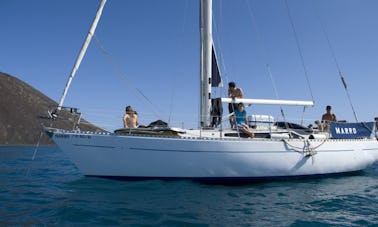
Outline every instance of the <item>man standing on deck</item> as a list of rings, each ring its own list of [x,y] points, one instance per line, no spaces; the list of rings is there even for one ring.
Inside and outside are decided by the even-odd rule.
[[[228,97],[233,99],[234,100],[236,98],[240,99],[243,98],[243,93],[241,88],[237,88],[235,82],[229,82],[228,87],[229,85],[228,92]],[[234,111],[238,109],[238,104],[236,103],[229,103],[228,109],[229,107],[229,112],[230,114],[234,112]],[[236,125],[233,117],[230,117],[230,125],[232,129],[235,125]]]

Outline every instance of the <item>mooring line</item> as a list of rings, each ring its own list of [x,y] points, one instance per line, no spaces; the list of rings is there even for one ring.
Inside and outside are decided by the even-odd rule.
[[[32,160],[33,162],[35,158],[40,145],[40,142],[44,133],[43,129],[40,134],[39,138],[36,145],[34,149],[33,156],[32,156],[30,164],[25,174],[25,176],[28,176],[31,169],[32,164]]]

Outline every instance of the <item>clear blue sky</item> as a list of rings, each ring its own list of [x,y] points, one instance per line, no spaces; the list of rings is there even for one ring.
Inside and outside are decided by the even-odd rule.
[[[121,119],[126,105],[131,105],[138,111],[143,125],[158,119],[170,122],[173,126],[197,127],[199,100],[198,88],[199,68],[198,0],[108,0],[95,34],[109,53],[112,61],[102,52],[99,44],[93,39],[74,80],[64,105],[78,107],[83,113],[84,118],[111,131],[122,126]],[[377,94],[378,76],[378,0],[287,0],[303,56],[316,107],[306,109],[303,117],[306,125],[319,118],[329,103],[339,119],[354,121],[353,113],[339,77],[337,68],[321,28],[321,21],[327,33],[341,70],[347,82],[352,102],[360,121],[369,121],[378,115]],[[214,37],[219,56],[221,56],[224,84],[234,80],[244,91],[246,98],[262,98],[312,100],[284,0],[214,0]],[[58,102],[75,61],[99,4],[98,0],[69,0],[61,1],[39,0],[1,0],[0,5],[0,71],[16,76]],[[247,108],[248,113],[273,115],[277,119],[282,119],[279,107],[255,106]],[[302,120],[303,107],[283,107],[288,120],[296,122]],[[265,64],[269,64],[277,89],[277,95]],[[226,94],[226,88],[216,93]],[[254,18],[249,10],[250,5]],[[149,101],[142,97],[141,92]]]

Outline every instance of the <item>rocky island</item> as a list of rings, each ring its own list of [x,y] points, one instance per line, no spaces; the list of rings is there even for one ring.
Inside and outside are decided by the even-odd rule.
[[[41,145],[52,145],[55,143],[46,135],[40,136],[44,126],[49,126],[66,129],[73,129],[74,125],[74,122],[66,119],[70,119],[71,113],[68,111],[63,110],[60,114],[61,118],[53,120],[49,118],[48,111],[57,106],[58,104],[54,101],[34,88],[24,82],[13,76],[0,72],[0,145],[36,145],[39,139]],[[81,119],[80,130],[101,131],[103,130],[91,124],[83,119]]]

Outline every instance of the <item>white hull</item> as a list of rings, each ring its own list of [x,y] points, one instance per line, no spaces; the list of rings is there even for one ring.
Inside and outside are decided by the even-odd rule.
[[[362,128],[366,131],[367,127],[364,123],[360,126],[343,125],[334,127],[338,130],[333,138],[353,138],[337,135],[354,136],[353,139],[330,139],[324,134],[310,135],[317,139],[308,139],[307,131],[303,134],[298,134],[295,128],[282,132],[283,128],[289,128],[287,124],[282,128],[275,126],[270,117],[266,119],[262,116],[251,120],[255,135],[261,127],[271,139],[256,138],[252,139],[231,137],[238,133],[232,130],[225,131],[207,130],[188,130],[184,132],[168,129],[163,136],[157,136],[156,131],[144,129],[122,129],[116,133],[88,133],[77,131],[66,131],[58,129],[45,129],[56,143],[69,157],[84,175],[108,177],[143,178],[180,178],[203,179],[229,179],[303,176],[329,174],[349,172],[361,170],[374,163],[378,158],[378,143],[376,139],[354,139],[368,137],[365,132],[356,131]],[[216,60],[215,48],[212,37],[212,0],[200,0],[200,35],[201,41],[200,56],[201,60],[200,93],[200,124],[202,128],[209,128],[213,114],[222,116],[222,113],[211,113],[211,90],[213,79],[221,75]],[[93,23],[67,83],[57,110],[62,108],[64,99],[74,75],[79,66],[96,26],[106,0],[102,0]],[[222,98],[222,102],[244,102],[248,104],[293,105],[314,106],[314,101],[255,99],[240,99]],[[295,137],[303,139],[289,139],[289,137]]]
[[[224,179],[286,177],[340,173],[356,171],[364,169],[375,162],[378,158],[378,143],[376,139],[344,140],[323,139],[319,140],[289,139],[244,139],[240,138],[230,139],[205,139],[196,137],[190,138],[165,137],[137,135],[102,134],[78,132],[70,132],[53,129],[49,129],[49,133],[60,149],[64,151],[84,175],[91,176],[135,178],[179,178],[202,179]],[[311,150],[312,154],[307,153],[302,150]],[[306,141],[309,141],[309,146],[306,146]]]

